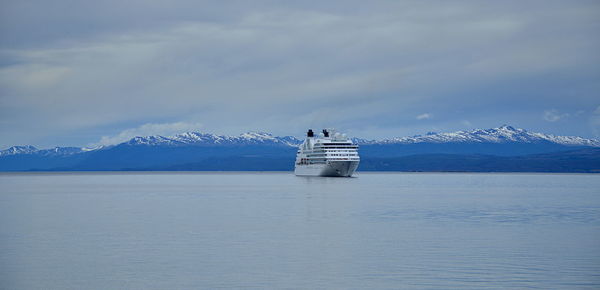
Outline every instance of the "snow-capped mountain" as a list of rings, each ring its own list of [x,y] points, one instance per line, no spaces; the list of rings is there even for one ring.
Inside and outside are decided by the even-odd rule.
[[[69,147],[54,147],[56,148],[38,150],[37,153],[43,155],[70,155],[90,151],[90,149],[89,148]]]
[[[279,137],[265,132],[250,132],[235,136],[230,136],[196,132],[188,132],[168,137],[162,136],[155,136],[135,137],[125,142],[111,146],[91,148],[63,147],[57,147],[49,149],[38,149],[33,146],[14,146],[0,152],[0,157],[14,155],[31,154],[43,156],[63,156],[109,149],[118,146],[168,146],[172,147],[193,146],[234,146],[257,145],[269,145],[294,147],[299,145],[302,141],[292,136]],[[600,147],[600,141],[573,136],[558,136],[549,134],[537,133],[505,125],[497,128],[487,129],[478,129],[470,131],[460,131],[448,133],[430,133],[408,137],[401,137],[379,140],[370,140],[353,137],[352,142],[363,145],[405,145],[458,143],[481,144],[519,143],[526,144],[547,143],[562,146]]]
[[[70,155],[85,152],[90,150],[86,148],[72,147],[58,147],[47,149],[39,149],[33,146],[27,145],[29,146],[14,146],[9,148],[5,150],[0,151],[0,157],[4,156],[24,154],[33,154],[45,156],[56,155]]]
[[[441,133],[430,132],[425,135],[420,135],[377,140],[371,140],[354,137],[350,139],[355,143],[364,145],[373,144],[405,144],[428,143],[505,143],[509,142],[530,143],[548,142],[568,146],[579,146],[600,147],[600,141],[573,136],[561,136],[532,132],[506,125],[497,128]],[[208,145],[258,145],[262,144],[294,146],[299,145],[302,141],[292,136],[279,137],[265,132],[250,132],[235,136],[217,135],[208,133],[188,132],[169,137],[157,136],[136,137],[122,144],[133,145],[159,145],[163,146]]]
[[[301,142],[301,141],[291,136],[277,137],[265,132],[250,132],[242,134],[238,136],[229,136],[195,132],[188,132],[169,137],[159,136],[136,137],[123,144],[130,145],[175,146],[196,145],[222,145],[226,146],[239,145],[276,145],[295,146]]]
[[[262,132],[248,132],[235,137],[196,132],[189,132],[168,137],[162,136],[136,137],[119,144],[92,148],[58,147],[50,149],[38,149],[32,146],[16,146],[0,151],[0,171],[61,170],[71,171],[106,170],[292,170],[297,146],[302,141],[292,136],[280,137]],[[559,136],[530,132],[504,125],[498,128],[447,133],[427,133],[427,135],[376,140],[353,138],[353,142],[360,144],[361,164],[365,170],[439,171],[507,171],[600,172],[600,141],[578,137]],[[467,168],[459,166],[468,160],[477,161]],[[432,167],[422,167],[423,164],[438,164]]]
[[[4,150],[0,150],[0,157],[4,156],[24,154],[49,155],[67,155],[87,152],[106,149],[121,145],[136,146],[140,145],[153,146],[230,146],[253,145],[271,145],[296,146],[302,142],[300,140],[292,136],[279,137],[265,132],[249,132],[236,136],[230,136],[196,132],[189,132],[167,137],[163,136],[147,136],[143,137],[137,136],[125,142],[111,146],[100,146],[93,148],[63,147],[57,147],[49,149],[39,149],[33,146],[14,146]]]
[[[596,140],[573,136],[558,136],[540,133],[530,132],[526,130],[512,127],[513,126],[504,125],[500,127],[489,129],[478,129],[470,131],[460,131],[449,133],[435,133],[431,132],[423,136],[419,135],[410,137],[403,137],[388,139],[377,141],[363,141],[358,143],[367,144],[405,144],[428,143],[506,143],[510,142],[529,143],[533,143],[548,142],[568,146],[579,146],[600,147],[600,141]]]
[[[30,154],[38,151],[37,147],[32,146],[28,145],[26,146],[14,146],[9,148],[5,150],[0,151],[0,156],[14,155],[19,154]]]

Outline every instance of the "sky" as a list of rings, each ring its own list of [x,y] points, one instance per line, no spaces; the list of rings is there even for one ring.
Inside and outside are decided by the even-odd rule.
[[[42,148],[58,146],[90,146],[114,144],[135,136],[170,135],[190,131],[235,135],[250,131],[262,131],[281,136],[303,136],[306,129],[335,128],[356,137],[376,139],[440,132],[498,127],[504,124],[544,133],[600,138],[600,1],[227,1],[17,0],[0,1],[0,150],[15,145],[32,145]]]

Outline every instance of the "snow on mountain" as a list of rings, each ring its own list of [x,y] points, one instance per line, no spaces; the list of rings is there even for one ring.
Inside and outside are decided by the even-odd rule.
[[[378,142],[379,141],[366,139],[355,137],[353,137],[349,139],[355,144],[374,144]]]
[[[531,132],[506,125],[497,128],[487,129],[478,129],[470,131],[460,131],[448,133],[441,133],[429,132],[425,135],[378,140],[371,140],[359,138],[351,138],[354,144],[404,144],[427,143],[499,143],[516,142],[529,143],[548,142],[570,146],[585,146],[600,147],[600,141],[572,136],[560,136]],[[172,146],[191,145],[245,145],[274,144],[290,146],[298,146],[303,141],[291,136],[279,137],[263,132],[250,132],[235,136],[228,136],[194,132],[189,132],[169,137],[158,136],[136,137],[125,143],[129,145],[168,145]]]
[[[573,136],[558,136],[540,133],[531,132],[506,125],[500,127],[489,129],[478,129],[470,131],[460,131],[449,133],[435,133],[431,132],[424,136],[419,135],[410,137],[402,137],[369,142],[365,144],[404,144],[427,143],[500,143],[516,142],[529,143],[549,142],[569,146],[583,146],[600,147],[600,141],[596,140]]]
[[[195,145],[251,145],[266,144],[292,146],[298,145],[301,141],[292,136],[278,137],[272,135],[268,133],[260,132],[250,132],[242,134],[239,136],[228,136],[205,133],[193,132],[188,132],[169,137],[158,136],[136,137],[123,144],[129,145],[151,145],[172,146]]]
[[[9,148],[5,150],[0,151],[0,157],[5,156],[23,154],[34,154],[47,156],[50,155],[69,155],[83,152],[84,150],[82,148],[74,147],[57,147],[49,149],[37,149],[36,147],[28,145],[29,146],[14,146]]]
[[[14,146],[9,148],[5,150],[0,151],[0,156],[4,156],[20,154],[30,154],[35,152],[39,150],[37,148],[33,146],[28,145],[26,146]]]
[[[166,137],[160,136],[150,136],[142,137],[138,136],[133,138],[126,142],[119,144],[119,145],[123,144],[128,145],[172,145],[174,141]]]
[[[43,149],[39,150],[35,153],[45,155],[70,155],[84,152],[86,151],[82,148],[76,147],[54,147],[56,148],[48,149]]]

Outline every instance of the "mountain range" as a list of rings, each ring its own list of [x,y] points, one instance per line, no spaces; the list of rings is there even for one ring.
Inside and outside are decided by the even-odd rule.
[[[578,172],[600,172],[600,141],[571,136],[558,136],[532,132],[506,125],[497,128],[447,133],[429,133],[422,135],[376,140],[353,138],[354,142],[360,145],[361,164],[358,170],[437,171],[473,171]],[[297,146],[303,141],[291,136],[278,137],[264,132],[248,132],[235,137],[195,132],[189,132],[169,137],[161,136],[136,137],[119,144],[92,148],[60,147],[49,149],[38,149],[32,146],[16,146],[0,151],[0,171],[38,171],[131,170],[292,170]]]

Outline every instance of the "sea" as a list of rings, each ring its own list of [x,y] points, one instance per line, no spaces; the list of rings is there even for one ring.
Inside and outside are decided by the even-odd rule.
[[[289,172],[90,172],[82,173],[0,173],[0,289],[282,289],[600,289],[600,174],[372,173],[358,173],[352,178],[298,177]]]

